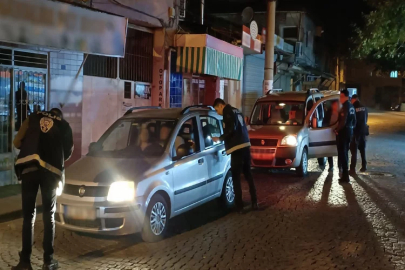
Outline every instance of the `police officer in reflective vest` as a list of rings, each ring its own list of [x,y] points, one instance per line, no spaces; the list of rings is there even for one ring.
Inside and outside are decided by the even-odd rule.
[[[353,106],[349,100],[349,91],[346,89],[340,92],[340,100],[342,107],[339,113],[338,124],[337,128],[334,130],[337,135],[338,158],[341,163],[342,167],[342,175],[339,181],[342,182],[350,182],[348,164],[348,154],[350,143],[352,139],[353,133],[353,129],[356,124],[356,117],[355,110]]]
[[[362,166],[360,170],[361,172],[365,172],[367,169],[366,152],[365,154],[366,144],[366,138],[369,134],[367,122],[368,120],[368,111],[366,107],[361,104],[359,99],[357,95],[353,95],[353,96],[351,101],[355,109],[356,113],[356,125],[354,129],[354,135],[350,147],[351,155],[352,155],[350,167],[350,173],[355,175],[356,171],[357,155],[358,150],[360,151],[361,155],[362,162]]]
[[[218,114],[223,116],[224,130],[224,134],[218,138],[212,138],[214,142],[225,141],[226,154],[231,155],[231,170],[233,182],[233,186],[235,195],[235,204],[238,212],[243,213],[244,209],[243,208],[244,206],[242,198],[241,175],[242,171],[249,185],[249,189],[251,197],[252,207],[253,211],[258,209],[256,189],[251,171],[250,141],[247,128],[244,117],[239,110],[224,102],[224,100],[217,98],[214,102],[213,106]]]
[[[35,218],[36,214],[36,199],[39,188],[41,189],[43,212],[44,234],[43,244],[44,252],[44,258],[43,270],[52,270],[58,268],[58,262],[53,259],[55,226],[54,216],[56,208],[56,199],[58,186],[63,187],[62,183],[64,178],[64,162],[69,159],[73,150],[73,141],[72,130],[68,122],[63,119],[62,113],[59,109],[55,108],[48,112],[37,112],[30,115],[23,123],[14,141],[14,145],[20,152],[15,166],[17,175],[22,182],[21,187],[23,219],[23,233],[22,231],[23,245],[20,255],[20,263],[11,269],[18,270],[32,270],[30,259],[32,251]]]

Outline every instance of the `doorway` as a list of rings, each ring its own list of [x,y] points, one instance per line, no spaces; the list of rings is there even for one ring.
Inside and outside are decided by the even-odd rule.
[[[39,111],[46,110],[47,77],[48,57],[47,53],[32,52],[24,50],[18,50],[11,48],[1,47],[0,50],[0,186],[16,183],[17,181],[14,171],[14,165],[16,157],[18,151],[14,149],[12,142],[22,123],[30,114]]]

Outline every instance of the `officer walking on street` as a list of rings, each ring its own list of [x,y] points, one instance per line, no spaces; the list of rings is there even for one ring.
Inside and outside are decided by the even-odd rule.
[[[253,178],[251,172],[250,140],[244,118],[241,112],[237,109],[227,104],[222,99],[218,98],[215,101],[213,106],[219,115],[223,115],[224,133],[220,138],[213,138],[213,142],[225,141],[226,154],[231,155],[231,169],[235,198],[236,207],[238,212],[242,212],[244,207],[242,199],[242,192],[240,175],[243,171],[246,180],[248,181],[252,205],[252,209],[258,209],[256,190]]]
[[[361,155],[362,162],[362,166],[360,170],[361,172],[365,172],[367,169],[366,152],[365,154],[366,144],[366,136],[368,136],[368,127],[367,123],[368,119],[368,111],[366,107],[361,104],[359,99],[357,95],[353,95],[352,99],[351,101],[355,109],[356,113],[356,125],[354,129],[354,135],[350,147],[351,154],[350,173],[355,175],[356,171],[357,155],[358,150],[360,151]]]
[[[34,236],[34,226],[36,214],[36,199],[39,188],[41,189],[43,212],[44,234],[43,244],[44,254],[44,258],[43,270],[52,270],[58,268],[58,262],[53,259],[55,226],[54,216],[56,208],[56,195],[57,189],[63,187],[64,175],[64,162],[70,158],[73,150],[73,141],[72,130],[68,122],[64,120],[62,112],[59,109],[55,108],[48,112],[37,112],[30,115],[23,123],[14,141],[14,145],[20,152],[15,166],[17,175],[21,181],[23,221],[22,244],[22,251],[20,254],[20,263],[11,269],[18,270],[30,270],[32,269],[30,260]]]
[[[339,181],[344,182],[350,182],[348,167],[348,154],[350,143],[352,139],[353,133],[353,129],[356,124],[356,117],[355,110],[353,106],[349,100],[349,91],[346,89],[340,92],[340,100],[342,107],[339,113],[338,124],[337,128],[335,130],[337,137],[338,159],[340,160],[342,168],[342,175]]]

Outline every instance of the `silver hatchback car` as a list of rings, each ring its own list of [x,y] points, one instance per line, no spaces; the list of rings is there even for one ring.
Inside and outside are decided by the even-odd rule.
[[[128,113],[113,124],[97,142],[91,144],[89,154],[66,169],[66,183],[62,194],[58,199],[56,215],[56,222],[61,226],[74,231],[99,234],[123,235],[141,232],[143,239],[149,242],[159,241],[165,234],[170,219],[202,204],[217,198],[229,209],[234,203],[233,181],[230,172],[230,158],[226,155],[223,143],[214,143],[211,137],[217,137],[223,133],[222,117],[218,115],[212,107],[202,106],[194,106],[183,109],[147,109]]]

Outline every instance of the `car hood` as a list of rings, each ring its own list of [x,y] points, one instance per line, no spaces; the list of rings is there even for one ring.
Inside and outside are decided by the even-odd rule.
[[[158,159],[154,158],[143,159],[145,158],[129,158],[123,159],[115,158],[97,157],[87,156],[72,164],[66,171],[66,182],[74,181],[87,182],[93,182],[108,185],[115,181],[122,179],[125,180],[131,180],[137,182],[141,181],[144,173],[152,167]]]
[[[249,130],[249,134],[250,138],[263,138],[270,137],[283,138],[284,136],[298,134],[299,132],[302,128],[302,126],[287,126],[261,125],[263,126],[255,125],[251,125]]]

